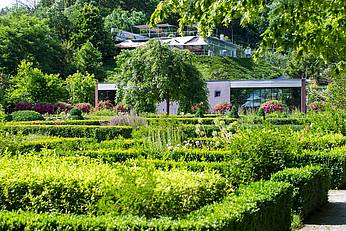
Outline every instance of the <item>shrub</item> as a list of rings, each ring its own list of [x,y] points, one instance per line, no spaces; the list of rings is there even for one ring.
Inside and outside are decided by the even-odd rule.
[[[216,173],[204,172],[203,174],[181,170],[173,169],[169,171],[161,171],[149,166],[143,167],[129,167],[118,165],[109,165],[86,159],[76,158],[48,157],[27,157],[21,156],[14,159],[10,157],[2,157],[0,162],[0,173],[3,177],[0,181],[1,210],[16,210],[20,209],[38,212],[52,212],[86,214],[138,215],[148,217],[156,217],[165,216],[176,217],[200,208],[210,203],[218,201],[228,194],[230,189],[225,178]]]
[[[6,115],[3,109],[1,103],[0,106],[0,122],[2,122],[6,120]]]
[[[281,231],[290,229],[291,213],[291,203],[292,187],[286,183],[267,181],[269,182],[257,182],[240,188],[237,193],[229,195],[221,202],[212,204],[195,211],[180,219],[173,220],[168,218],[148,219],[144,217],[132,216],[85,216],[58,214],[43,214],[19,211],[9,212],[4,211],[0,213],[0,229],[5,230],[43,230],[49,228],[53,230],[123,230],[225,230],[235,230],[239,231],[258,230],[262,230]]]
[[[191,110],[193,113],[197,113],[199,110],[199,113],[206,114],[209,109],[209,107],[208,102],[202,102],[194,104],[191,106]]]
[[[231,110],[232,106],[232,104],[230,103],[221,103],[223,104],[219,104],[215,105],[214,110],[216,113],[220,113],[223,114]]]
[[[91,107],[92,107],[90,103],[78,103],[80,104],[76,104],[75,107],[80,109],[83,113],[89,113],[91,111]]]
[[[97,110],[110,109],[114,108],[113,107],[113,104],[109,101],[101,101],[97,103],[96,106]]]
[[[238,109],[238,107],[234,105],[229,113],[227,113],[227,116],[231,118],[239,118]]]
[[[330,184],[330,174],[329,169],[318,166],[307,166],[300,168],[291,168],[283,170],[272,175],[271,180],[290,183],[294,186],[293,201],[293,210],[304,218],[307,218],[309,214],[320,207],[328,202],[328,191]]]
[[[136,116],[116,116],[118,117],[113,117],[108,123],[107,125],[114,126],[133,126],[131,127],[143,126],[147,125],[147,121],[144,118]]]
[[[33,111],[29,111],[23,110],[25,111],[18,111],[11,113],[11,117],[13,121],[29,121],[44,120],[44,118],[40,113]]]
[[[77,137],[94,138],[100,141],[102,140],[113,139],[119,136],[126,138],[131,138],[132,128],[124,126],[120,127],[120,126],[116,127],[98,126],[76,125],[58,125],[60,126],[52,125],[44,125],[46,126],[38,125],[4,125],[3,129],[13,134],[21,133],[25,135],[30,134],[40,134],[52,136],[67,137]]]
[[[69,113],[68,119],[75,120],[82,120],[84,119],[82,115],[82,110],[78,108],[72,108]]]
[[[115,109],[117,113],[125,113],[127,111],[126,106],[122,104],[119,104],[115,106]]]
[[[317,151],[308,151],[300,152],[292,156],[289,166],[293,167],[305,165],[310,164],[317,164],[326,165],[330,169],[331,177],[331,188],[334,189],[341,188],[346,186],[346,146],[336,148],[330,151],[321,150]]]
[[[69,101],[74,104],[85,102],[91,103],[93,102],[96,83],[95,75],[91,75],[87,73],[83,74],[79,72],[75,73],[75,74],[68,76],[66,80],[66,84],[67,90],[69,94]]]
[[[54,104],[48,103],[36,103],[34,107],[34,110],[39,113],[42,114],[47,114],[45,113],[52,114],[53,114],[55,110],[55,108]]]
[[[285,105],[281,102],[277,100],[272,100],[268,101],[264,103],[259,107],[264,110],[265,113],[278,112],[283,112],[285,107]]]
[[[23,101],[16,103],[15,110],[33,110],[33,104],[30,102]]]
[[[63,102],[59,102],[55,104],[55,112],[58,113],[62,112],[66,112],[70,111],[73,107],[71,104]]]

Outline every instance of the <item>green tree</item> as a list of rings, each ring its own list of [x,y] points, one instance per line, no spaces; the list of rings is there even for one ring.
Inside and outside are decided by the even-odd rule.
[[[71,41],[75,48],[79,48],[88,41],[89,41],[96,47],[102,51],[103,45],[105,38],[104,24],[102,16],[100,14],[100,9],[93,4],[89,3],[86,3],[82,5],[78,4],[75,4],[70,15],[73,27],[73,31],[71,37]]]
[[[342,73],[338,78],[335,78],[333,82],[328,85],[327,90],[327,101],[333,109],[334,108],[344,110],[346,110],[346,73]]]
[[[127,52],[122,52],[117,61],[119,69],[119,77],[117,81],[119,88],[117,96],[127,104],[138,112],[142,112],[147,107],[165,100],[167,105],[167,114],[169,114],[169,104],[173,101],[177,101],[186,108],[190,107],[195,103],[205,101],[207,97],[206,88],[206,84],[203,80],[200,73],[192,66],[191,61],[192,58],[190,53],[176,49],[172,49],[166,45],[162,45],[159,41],[151,41],[142,48]]]
[[[200,32],[205,35],[210,34],[216,26],[220,23],[227,25],[236,19],[241,17],[241,24],[245,25],[249,23],[258,21],[264,15],[267,22],[267,27],[262,34],[261,48],[263,52],[267,47],[274,48],[278,51],[285,51],[290,48],[297,52],[299,56],[310,53],[325,62],[334,64],[340,69],[345,68],[346,56],[346,13],[345,15],[346,6],[343,0],[289,0],[259,1],[251,0],[247,1],[225,0],[198,0],[194,1],[164,0],[160,2],[152,16],[151,23],[157,23],[162,21],[172,14],[176,13],[180,15],[179,23],[181,28],[185,25],[197,24]]]
[[[118,9],[114,9],[112,13],[108,15],[105,19],[105,25],[106,31],[110,31],[112,27],[113,28],[116,28],[120,30],[130,30],[132,26],[142,24],[146,22],[147,18],[147,16],[141,11],[130,11],[124,10],[120,8],[116,8]]]
[[[35,103],[36,102],[45,102],[52,103],[60,101],[65,100],[66,96],[66,92],[63,80],[59,78],[59,75],[55,74],[48,75],[43,73],[42,71],[37,68],[33,68],[33,63],[23,60],[20,64],[18,68],[17,74],[11,80],[13,86],[11,86],[7,93],[7,96],[10,102],[27,101]]]
[[[90,41],[87,41],[86,43],[82,45],[80,49],[76,52],[75,57],[75,63],[77,70],[83,73],[87,72],[93,74],[99,78],[97,79],[101,79],[102,75],[102,55],[100,51],[95,47],[93,45]]]
[[[21,60],[28,58],[34,62],[37,67],[48,73],[55,73],[61,71],[63,68],[65,63],[64,56],[61,45],[57,37],[52,32],[48,26],[46,21],[32,16],[26,15],[8,14],[10,15],[0,16],[0,67],[2,67],[5,74],[14,74]]]
[[[69,76],[66,80],[66,84],[69,95],[69,101],[74,104],[86,102],[89,103],[93,103],[95,90],[96,80],[94,76],[87,73],[83,74],[79,72]]]

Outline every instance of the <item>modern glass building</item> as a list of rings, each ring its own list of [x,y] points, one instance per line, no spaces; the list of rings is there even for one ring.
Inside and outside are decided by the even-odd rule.
[[[279,100],[286,104],[290,110],[298,109],[304,113],[306,110],[306,79],[275,79],[273,80],[231,80],[211,81],[207,81],[207,87],[209,92],[208,96],[208,100],[210,107],[210,111],[213,112],[213,108],[218,104],[227,102],[246,110],[257,110],[261,104],[269,100]],[[107,100],[114,101],[117,88],[115,84],[103,83],[98,83],[96,87],[95,98],[95,103],[102,100]],[[165,113],[165,103],[158,104],[157,113]],[[172,101],[170,112],[178,112],[179,105]]]
[[[244,80],[222,81],[209,81],[207,82],[209,93],[208,97],[209,103],[212,109],[217,103],[231,102],[232,104],[244,109],[258,109],[261,104],[269,100],[279,100],[286,104],[290,110],[298,109],[305,113],[306,107],[306,86],[305,79],[296,79],[292,80],[282,79],[275,79],[273,80]]]

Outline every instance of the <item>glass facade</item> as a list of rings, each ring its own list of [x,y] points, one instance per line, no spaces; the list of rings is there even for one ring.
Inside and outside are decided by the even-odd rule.
[[[114,103],[116,95],[116,91],[114,90],[99,90],[98,93],[99,94],[98,98],[100,98],[97,100],[102,101],[109,101],[113,103]]]
[[[246,109],[255,109],[259,108],[261,104],[269,100],[278,100],[282,102],[287,105],[290,110],[295,109],[299,109],[301,104],[300,88],[231,88],[231,98],[230,100],[232,104],[237,105],[241,108]]]

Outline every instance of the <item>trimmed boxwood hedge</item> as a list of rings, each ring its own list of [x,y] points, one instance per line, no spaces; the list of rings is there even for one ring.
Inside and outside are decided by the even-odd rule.
[[[330,184],[330,173],[329,169],[318,165],[313,166],[307,166],[300,168],[289,168],[278,172],[272,175],[271,180],[278,182],[286,182],[291,184],[294,186],[293,201],[293,210],[297,213],[304,218],[307,218],[312,212],[328,202],[328,191]]]
[[[47,120],[45,121],[28,121],[12,122],[8,122],[7,125],[101,125],[104,123],[108,122],[108,120]]]
[[[212,204],[195,211],[180,219],[176,220],[164,217],[157,219],[147,219],[143,217],[129,216],[84,216],[51,214],[40,214],[29,212],[0,212],[0,230],[7,230],[89,230],[194,230],[223,230],[244,231],[259,230],[286,231],[290,230],[291,214],[291,207],[292,185],[285,183],[268,181],[266,182],[256,182],[247,186],[243,186],[235,193],[228,196],[221,202]]]
[[[90,149],[81,151],[75,154],[106,160],[111,162],[115,162],[124,161],[130,159],[139,158],[139,157],[156,159],[163,160],[186,161],[203,161],[216,162],[227,161],[233,159],[232,153],[229,151],[216,151],[204,149],[178,149],[170,151],[159,151],[139,149],[138,148],[122,149],[106,148],[108,149],[102,149],[94,150]]]
[[[42,157],[28,157],[20,156],[16,158],[5,156],[0,158],[0,210],[14,210],[21,209],[25,211],[46,212],[52,212],[100,215],[104,214],[123,215],[128,214],[149,217],[158,217],[162,216],[177,217],[222,199],[230,192],[231,188],[226,179],[219,174],[206,171],[202,174],[180,169],[172,169],[168,171],[162,171],[150,166],[137,167],[120,165],[109,165],[81,158]]]
[[[338,147],[332,150],[328,151],[321,151],[323,150],[315,151],[307,151],[295,154],[291,156],[291,160],[288,166],[293,167],[302,166],[310,164],[321,164],[325,165],[330,169],[331,175],[331,183],[330,187],[333,189],[337,189],[346,186],[346,146]]]
[[[76,125],[6,125],[2,127],[6,131],[15,134],[19,132],[25,135],[30,134],[39,134],[52,136],[67,137],[77,137],[94,138],[100,141],[109,139],[113,139],[119,136],[126,138],[131,138],[132,128],[127,126],[98,126]]]
[[[70,151],[75,151],[86,146],[87,144],[96,142],[95,140],[90,138],[72,138],[50,137],[41,137],[31,140],[23,140],[21,141],[4,139],[6,140],[0,140],[0,153],[6,150],[12,153],[20,152],[23,153],[33,151],[37,152],[42,150],[43,148],[64,150],[65,151],[69,150]]]
[[[225,124],[229,124],[238,120],[235,118],[226,118],[224,117],[216,118],[174,118],[166,117],[168,118],[146,118],[146,120],[150,123],[148,124],[154,125],[157,123],[163,123],[161,122],[167,123],[171,123],[176,122],[174,123],[189,124],[196,124],[213,125],[215,120],[225,121]]]

